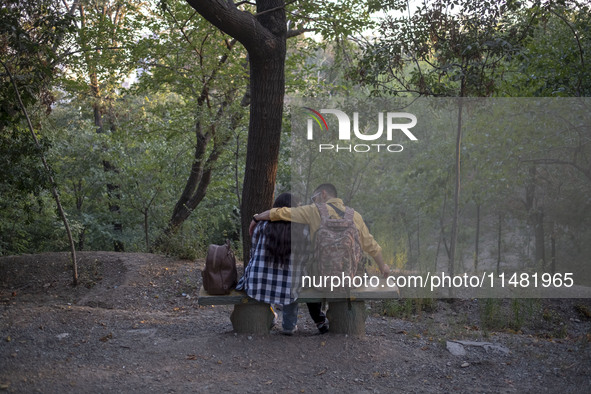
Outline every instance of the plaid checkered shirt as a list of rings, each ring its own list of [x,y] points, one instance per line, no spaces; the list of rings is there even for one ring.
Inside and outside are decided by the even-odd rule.
[[[298,225],[292,226],[292,231],[303,228],[304,233],[299,237],[304,240],[292,242],[292,252],[287,263],[280,266],[265,262],[265,249],[266,238],[262,230],[270,223],[262,220],[255,228],[252,238],[251,258],[245,269],[243,277],[238,281],[237,289],[245,291],[248,296],[261,302],[284,305],[292,303],[297,299],[302,275],[304,275],[306,265],[310,252],[308,232],[307,226]],[[297,238],[292,234],[293,240]]]

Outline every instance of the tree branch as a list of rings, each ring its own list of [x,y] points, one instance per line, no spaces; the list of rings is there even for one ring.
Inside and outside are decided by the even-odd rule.
[[[59,59],[61,60],[63,58],[77,53],[81,53],[90,51],[109,50],[114,50],[125,49],[128,47],[122,46],[107,46],[109,47],[97,46],[99,47],[94,47],[90,48],[80,49],[73,51],[69,51],[64,53],[60,55]]]
[[[241,42],[248,51],[253,53],[260,52],[263,57],[267,47],[275,45],[276,36],[261,24],[253,14],[239,10],[231,0],[187,0],[188,3],[208,21],[222,31]]]
[[[585,69],[584,52],[580,40],[578,33],[565,17],[561,15],[551,8],[550,7],[549,11],[560,19],[569,27],[573,34],[577,43],[579,50],[579,55],[581,63],[581,69],[583,70]],[[580,91],[582,82],[581,73],[579,73],[578,78],[578,83],[577,88],[579,96],[582,92]]]
[[[193,48],[197,54],[197,55],[201,57],[201,53],[186,34],[184,30],[184,24],[182,27],[180,24],[173,13],[171,12],[169,7],[166,7],[166,10],[168,13],[172,18],[174,22],[177,26],[186,42]]]
[[[573,167],[584,175],[591,181],[591,170],[586,169],[576,163],[572,161],[569,161],[557,159],[527,159],[520,161],[525,163],[528,162],[536,164],[547,165],[565,165]]]
[[[291,1],[290,1],[281,6],[276,7],[268,9],[264,11],[258,13],[254,16],[258,16],[262,15],[275,11],[283,9],[285,9],[286,6],[293,3],[297,1],[298,0],[293,0]]]
[[[316,31],[316,29],[308,28],[309,29],[304,29],[288,30],[287,34],[287,38],[292,38],[303,34],[307,32],[312,32]]]
[[[18,103],[25,117],[29,130],[37,148],[39,149],[41,159],[51,185],[51,191],[57,206],[60,217],[65,227],[70,246],[71,256],[73,267],[73,284],[75,287],[78,283],[77,263],[75,246],[68,220],[62,205],[56,183],[52,175],[52,172],[50,167],[41,148],[41,146],[35,132],[27,110],[23,102],[16,82],[6,64],[0,60],[0,64],[3,66],[11,81]]]

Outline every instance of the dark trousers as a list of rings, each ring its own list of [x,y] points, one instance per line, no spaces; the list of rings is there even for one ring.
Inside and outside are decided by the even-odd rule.
[[[322,323],[325,321],[326,317],[324,313],[322,311],[322,305],[321,301],[316,303],[307,303],[308,310],[311,317],[314,321],[317,324]]]

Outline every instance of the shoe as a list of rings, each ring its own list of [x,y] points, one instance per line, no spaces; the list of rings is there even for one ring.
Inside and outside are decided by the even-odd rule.
[[[273,307],[270,307],[270,309],[274,316],[272,323],[272,327],[276,326],[278,322],[278,316]]]
[[[329,322],[327,318],[325,318],[325,320],[321,323],[319,323],[316,325],[320,333],[323,334],[327,333],[329,330]]]
[[[283,329],[282,334],[288,336],[293,336],[296,331],[298,331],[298,329],[297,324],[293,329],[289,330],[285,329]]]

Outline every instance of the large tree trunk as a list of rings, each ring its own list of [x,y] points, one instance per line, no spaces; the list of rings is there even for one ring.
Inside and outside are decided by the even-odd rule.
[[[251,108],[245,173],[241,207],[243,236],[243,261],[248,261],[250,250],[250,238],[247,234],[252,215],[270,208],[272,206],[280,143],[284,90],[284,75],[285,45],[282,52],[276,55],[257,59],[251,55]]]
[[[248,225],[253,214],[267,209],[272,205],[279,151],[285,82],[284,72],[287,34],[284,0],[257,0],[256,16],[240,10],[230,1],[225,2],[197,0],[187,0],[189,4],[211,23],[242,43],[248,51],[250,62],[251,104],[245,175],[242,195],[241,218],[243,237],[243,258],[245,262],[249,259],[250,239],[248,232]]]

